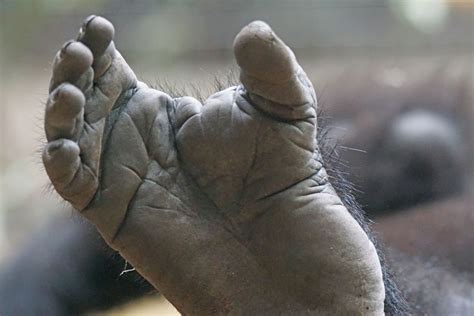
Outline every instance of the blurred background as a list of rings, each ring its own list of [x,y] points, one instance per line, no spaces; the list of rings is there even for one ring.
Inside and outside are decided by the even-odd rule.
[[[48,187],[48,182],[41,164],[40,150],[43,142],[42,120],[53,56],[65,41],[75,37],[83,19],[90,14],[103,15],[115,25],[117,47],[142,81],[154,83],[166,81],[179,86],[189,83],[203,87],[204,91],[210,90],[214,76],[225,76],[229,69],[235,68],[231,48],[233,37],[247,23],[257,19],[266,21],[294,51],[316,88],[322,104],[342,127],[352,126],[356,111],[373,120],[384,119],[383,108],[398,109],[407,106],[406,95],[398,107],[389,104],[397,103],[397,93],[423,94],[423,103],[447,101],[444,110],[453,119],[454,125],[472,125],[472,95],[474,44],[474,2],[470,0],[236,0],[227,1],[207,0],[195,1],[183,0],[0,0],[0,265],[26,243],[33,232],[41,228],[49,219],[67,208]],[[465,153],[473,151],[470,135],[456,138]],[[368,105],[364,109],[364,96],[371,95],[383,86],[388,92],[367,101]],[[338,139],[350,132],[345,129],[342,136],[336,131],[333,136]],[[453,190],[463,190],[464,185],[457,185]],[[472,159],[464,162],[469,169]],[[460,116],[468,122],[456,121]]]

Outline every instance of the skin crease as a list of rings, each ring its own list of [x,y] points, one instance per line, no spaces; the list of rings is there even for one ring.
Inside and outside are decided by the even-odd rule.
[[[10,262],[2,266],[0,272],[0,315],[76,315],[105,309],[153,292],[150,285],[134,271],[121,274],[125,266],[125,260],[107,246],[91,224],[69,215],[68,211],[59,218],[54,218],[50,224],[41,228]],[[465,275],[458,275],[461,270],[472,274],[472,253],[464,250],[471,246],[472,192],[448,200],[416,206],[406,210],[390,209],[399,215],[376,217],[374,229],[384,240],[384,246],[391,247],[386,252],[389,265],[397,276],[396,281],[416,314],[439,315],[449,314],[449,308],[461,311],[463,298],[467,298],[472,285],[468,285]],[[348,75],[348,79],[332,81],[326,86],[324,95],[326,100],[319,100],[325,108],[319,125],[324,129],[331,125],[324,117],[338,118],[351,117],[357,122],[367,116],[367,107],[372,112],[380,108],[380,104],[399,105],[409,105],[409,113],[396,109],[392,120],[386,119],[381,130],[371,125],[366,132],[360,129],[351,130],[349,141],[358,141],[358,145],[342,143],[341,145],[365,149],[367,153],[357,155],[383,161],[377,145],[377,152],[367,150],[377,137],[387,138],[383,131],[400,117],[404,119],[412,113],[417,117],[422,113],[456,114],[463,118],[470,117],[461,110],[450,110],[454,106],[462,106],[466,83],[457,77],[447,80],[448,75],[430,72],[405,84],[407,88],[401,91],[390,86],[381,86],[374,90],[370,80],[366,80],[351,91],[340,91],[341,87],[347,87],[343,81],[356,82],[353,78],[365,78],[368,72],[375,75],[383,70],[368,70]],[[414,173],[405,174],[394,192],[388,192],[397,199],[400,192],[412,190],[405,183],[419,180]],[[341,159],[354,170],[355,160],[347,155],[353,152],[340,149]],[[158,88],[172,95],[188,95],[174,86]],[[391,200],[384,195],[377,195],[376,202],[385,205]],[[369,173],[373,177],[373,168],[369,162],[365,162]],[[449,93],[450,97],[445,100],[438,93]],[[324,137],[318,141],[331,141],[331,137]],[[383,183],[384,176],[379,174],[378,182]],[[455,177],[450,177],[450,181],[460,181]],[[434,158],[430,155],[426,155],[429,162]],[[466,170],[461,163],[458,170]],[[339,194],[343,196],[347,190],[341,190]],[[359,191],[368,192],[359,185]],[[451,238],[438,238],[447,234]],[[326,162],[330,158],[322,154]],[[455,122],[464,122],[456,117]],[[422,86],[429,86],[429,92]],[[377,98],[381,93],[385,97]]]
[[[34,238],[32,247],[28,248],[30,250],[23,252],[25,260],[15,261],[13,270],[4,271],[3,276],[5,277],[0,276],[0,285],[5,285],[7,290],[1,291],[0,298],[6,299],[0,302],[0,313],[7,315],[26,314],[28,310],[37,312],[32,314],[38,314],[38,308],[44,308],[49,305],[48,315],[54,315],[53,311],[56,305],[64,306],[63,312],[59,312],[59,314],[72,314],[71,310],[79,311],[98,308],[99,304],[116,304],[122,299],[130,299],[137,291],[139,296],[147,293],[149,290],[142,292],[136,281],[130,283],[129,287],[121,288],[122,284],[115,284],[117,280],[117,276],[123,268],[124,264],[123,259],[117,256],[112,257],[99,240],[96,237],[98,246],[91,244],[91,238],[83,236],[90,234],[85,234],[83,230],[77,228],[76,225],[72,225],[73,237],[71,233],[62,232],[69,228],[68,221],[57,221],[52,229],[55,233],[50,239],[38,238]],[[457,236],[446,240],[442,240],[442,244],[439,244],[439,240],[434,244],[427,248],[425,242],[431,242],[433,234],[425,234],[431,232],[432,220],[436,220],[435,225],[439,225],[445,229],[450,229],[449,227],[454,225],[454,229],[450,234],[463,232],[469,237],[468,230],[460,230],[456,227],[459,223],[449,221],[449,223],[445,221],[443,216],[446,215],[448,219],[453,220],[453,216],[449,216],[449,212],[453,210],[452,205],[458,206],[458,199],[454,199],[442,204],[440,208],[437,204],[426,206],[427,210],[433,209],[435,217],[426,221],[426,210],[421,208],[424,212],[422,217],[416,216],[420,219],[414,225],[409,215],[406,219],[406,213],[402,216],[396,217],[395,227],[400,226],[405,231],[407,224],[413,228],[413,232],[409,234],[407,239],[402,241],[411,248],[407,249],[411,252],[421,253],[420,251],[427,252],[426,255],[439,254],[443,255],[445,250],[453,254],[448,257],[444,257],[444,259],[458,266],[470,268],[473,267],[462,257],[470,254],[464,251],[459,243],[468,241]],[[437,297],[449,297],[450,288],[457,288],[458,286],[452,282],[443,281],[440,294],[435,291],[439,291],[439,285],[432,286],[433,290],[428,287],[420,292],[421,297],[410,294],[408,296],[412,305],[417,307],[416,311],[431,314],[439,311],[438,304],[441,300]],[[62,278],[56,281],[55,274],[52,276],[48,274],[51,263],[56,261],[55,253],[62,253],[60,261],[71,260],[69,266],[77,267],[78,271],[78,275],[76,280],[72,279],[69,284],[64,284],[68,279]],[[410,258],[403,258],[406,260],[401,260],[397,259],[390,263],[397,270],[403,270],[405,275],[398,282],[404,291],[407,286],[411,286],[417,290],[421,290],[418,284],[410,285],[413,280],[419,279],[419,275],[415,271],[422,271],[425,275],[431,268],[427,270],[423,261],[418,263],[419,269],[415,270],[402,266],[401,262],[405,263]],[[98,270],[102,271],[101,268],[105,263],[115,265],[112,270],[117,272],[110,276],[110,282],[101,275],[102,282],[98,283],[93,282],[80,285],[84,275],[90,275],[87,269],[91,266]],[[56,296],[56,292],[51,295],[48,291],[41,290],[41,297],[36,293],[32,287],[28,293],[28,286],[36,286],[45,282],[49,284],[54,284],[54,288],[59,289],[70,289],[79,288],[82,289],[75,294]],[[390,217],[387,222],[382,217],[382,228],[375,227],[384,234],[384,227],[388,227],[388,232],[393,236],[389,242],[385,241],[386,244],[400,248],[406,252],[406,246],[400,245],[400,241],[394,237],[397,235],[397,230],[392,228],[394,224]],[[95,289],[95,287],[110,286],[109,288],[105,287],[99,293],[110,293],[110,297],[101,300],[103,302],[94,303],[95,299],[87,298],[89,291],[83,291],[87,288]],[[421,109],[426,98],[433,98],[433,92],[427,93],[423,93],[424,89],[416,89],[418,96],[416,100],[417,104],[421,102]],[[331,112],[335,111],[335,106],[344,102],[322,102],[331,105],[325,112],[325,114],[331,116]],[[77,260],[77,254],[81,253],[84,248],[90,249],[90,254],[87,252],[89,259]],[[440,84],[434,84],[429,81],[430,90],[439,91],[446,91],[446,87],[443,82],[443,89],[440,88]],[[355,110],[353,102],[343,109],[345,115],[356,115],[350,111]],[[370,104],[370,97],[374,90],[368,88],[362,89],[359,87],[357,91],[362,90],[364,95],[368,98]],[[425,277],[435,281],[440,279],[440,272],[436,271]],[[16,309],[9,309],[13,306],[22,306],[26,308],[22,312],[7,312]],[[66,241],[74,240],[74,243],[58,243],[57,237],[58,233]],[[49,259],[50,263],[37,259],[44,256],[45,252],[52,255]],[[364,156],[377,159],[377,153],[369,152]],[[453,100],[453,104],[462,104],[462,102],[454,102],[459,99],[456,94],[448,100]],[[28,272],[32,269],[27,263],[25,267],[25,262],[32,263],[35,268],[32,275]],[[67,268],[65,271],[58,273],[63,276],[72,274]],[[360,142],[360,136],[365,133],[356,131],[351,135],[358,135],[357,138]],[[410,97],[409,93],[401,91],[402,98]],[[454,89],[448,89],[448,91],[463,91],[462,87],[458,87]],[[431,105],[437,105],[428,100],[429,110],[434,110]],[[377,202],[384,201],[388,200],[378,195]],[[372,133],[377,133],[377,129],[372,126],[369,128]],[[458,181],[459,177],[450,177],[450,181]],[[124,277],[118,279],[127,286],[128,280],[120,280]],[[344,95],[350,95],[352,100],[354,93],[342,93]],[[423,241],[421,246],[419,242],[412,244],[413,240]],[[465,208],[466,214],[470,214],[470,208]],[[411,209],[410,213],[416,214],[416,209]],[[367,106],[367,100],[359,101]],[[77,297],[86,297],[83,302]],[[23,301],[14,301],[18,298],[24,298]],[[93,294],[92,298],[98,298],[97,294]],[[446,78],[446,76],[438,76],[435,78]],[[421,226],[422,227],[426,226],[426,229],[417,229]],[[12,279],[7,277],[12,275],[16,276]],[[14,294],[19,291],[25,291],[20,294]],[[381,94],[380,89],[376,89],[377,93]],[[454,247],[449,242],[455,241]],[[36,285],[31,280],[38,280]],[[401,99],[398,93],[396,100]],[[34,305],[33,302],[37,302],[41,305]],[[42,280],[38,278],[38,274],[42,276]],[[456,110],[448,113],[458,113]],[[40,250],[36,255],[34,250]],[[417,235],[421,238],[412,238]],[[384,102],[391,104],[390,100]],[[364,113],[358,115],[364,117]],[[69,256],[69,252],[75,255]],[[467,220],[462,223],[468,224]],[[21,281],[23,276],[25,282]],[[119,295],[126,293],[126,296]],[[383,175],[378,178],[383,179]],[[77,301],[67,301],[76,299]],[[437,103],[444,106],[443,103]],[[383,127],[382,131],[387,129]],[[45,240],[43,243],[39,240]],[[379,101],[376,106],[380,105]],[[340,87],[340,83],[336,86]],[[166,88],[162,90],[168,91]],[[355,98],[359,100],[359,96]],[[443,109],[439,109],[443,113]],[[344,157],[346,153],[342,153]],[[448,184],[452,187],[452,183]],[[82,270],[84,266],[86,270]],[[338,88],[339,95],[341,94]],[[469,247],[469,242],[466,246]],[[28,304],[23,303],[28,301]],[[431,88],[434,86],[438,88]],[[369,107],[372,111],[374,109]],[[402,187],[401,189],[407,189]],[[88,264],[82,264],[88,262]],[[354,147],[354,145],[349,146]]]
[[[125,267],[124,259],[107,247],[91,224],[76,218],[64,216],[56,219],[33,236],[32,240],[9,265],[3,267],[0,273],[0,315],[80,315],[86,312],[102,310],[118,305],[132,299],[152,293],[151,286],[134,271],[121,274]],[[393,215],[379,218],[374,229],[383,237],[385,246],[391,247],[386,253],[389,265],[395,271],[397,283],[408,300],[416,315],[444,315],[458,311],[460,315],[473,313],[474,307],[472,301],[472,254],[466,250],[472,245],[470,229],[465,229],[472,227],[472,194],[426,205],[397,213]],[[444,235],[449,234],[452,238],[441,238],[432,232],[433,227]],[[402,234],[405,238],[395,238]],[[470,274],[460,274],[461,270]],[[463,220],[456,221],[461,215]],[[400,315],[409,314],[401,311]]]
[[[64,47],[55,59],[45,122],[48,141],[43,157],[46,170],[57,192],[93,223],[110,246],[118,251],[184,314],[276,314],[285,313],[308,314],[383,314],[384,288],[380,263],[375,248],[363,230],[349,213],[328,181],[315,137],[316,131],[316,97],[313,89],[290,49],[262,22],[253,22],[241,31],[234,42],[234,52],[241,71],[242,85],[227,89],[210,97],[203,105],[190,97],[174,99],[139,82],[113,45],[113,26],[103,18],[91,17],[85,23],[77,40]]]

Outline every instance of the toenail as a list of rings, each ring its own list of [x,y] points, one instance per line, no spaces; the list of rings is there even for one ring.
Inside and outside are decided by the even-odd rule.
[[[60,85],[53,94],[51,99],[52,99],[53,102],[56,102],[60,97],[62,90],[61,85]]]
[[[60,51],[60,56],[61,58],[65,56],[64,55],[66,54],[67,47],[73,43],[75,41],[71,40],[67,42],[63,45],[63,46]]]
[[[81,28],[82,28],[84,32],[92,21],[93,20],[98,16],[95,15],[91,15],[85,19],[83,23]]]
[[[92,21],[93,20],[98,16],[94,15],[90,15],[84,20],[82,25],[79,31],[79,33],[77,39],[77,40],[81,40],[85,33],[88,26]]]
[[[51,156],[52,156],[53,153],[59,149],[64,145],[64,141],[63,140],[59,140],[50,144],[47,150],[48,155]]]

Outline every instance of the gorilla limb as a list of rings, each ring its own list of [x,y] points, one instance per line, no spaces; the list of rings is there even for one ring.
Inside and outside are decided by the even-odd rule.
[[[316,97],[313,87],[291,51],[265,23],[257,21],[242,29],[233,42],[234,54],[240,69],[241,85],[228,88],[209,97],[203,104],[191,97],[173,98],[138,81],[112,42],[114,27],[102,17],[92,17],[85,21],[77,40],[65,45],[55,58],[45,121],[48,143],[43,150],[43,163],[56,191],[96,226],[108,244],[119,252],[182,313],[197,314],[257,313],[261,314],[290,313],[360,313],[378,315],[383,313],[385,293],[381,264],[375,247],[361,226],[351,215],[329,181],[315,136],[317,132]]]
[[[116,258],[117,266],[119,268],[123,268],[121,260],[122,259]],[[377,200],[381,201],[385,200],[381,198],[377,198],[372,200]],[[79,238],[81,234],[79,232],[78,235],[78,239],[81,239]],[[368,156],[371,156],[371,154],[368,154]],[[22,271],[18,271],[19,274]],[[39,246],[35,246],[34,248],[38,247]],[[356,98],[354,97],[354,99],[358,99]],[[68,273],[70,272],[66,272],[64,273]],[[369,91],[370,93],[370,88]],[[360,132],[359,135],[361,134]],[[390,103],[389,101],[388,103]],[[25,270],[27,270],[26,268]],[[332,107],[332,104],[331,105]]]

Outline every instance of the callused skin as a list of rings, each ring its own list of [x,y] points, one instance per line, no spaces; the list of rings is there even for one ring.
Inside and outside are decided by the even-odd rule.
[[[48,141],[43,154],[44,166],[57,192],[95,225],[109,245],[118,251],[183,313],[194,315],[225,314],[312,314],[325,315],[350,314],[381,315],[384,307],[384,287],[379,259],[372,243],[341,202],[328,180],[316,140],[316,96],[312,86],[290,50],[265,23],[256,21],[243,28],[234,41],[234,53],[240,69],[241,85],[224,90],[210,97],[202,104],[192,97],[173,98],[140,82],[115,48],[113,26],[104,18],[91,16],[85,21],[77,40],[67,43],[56,56],[46,110],[45,127]]]

